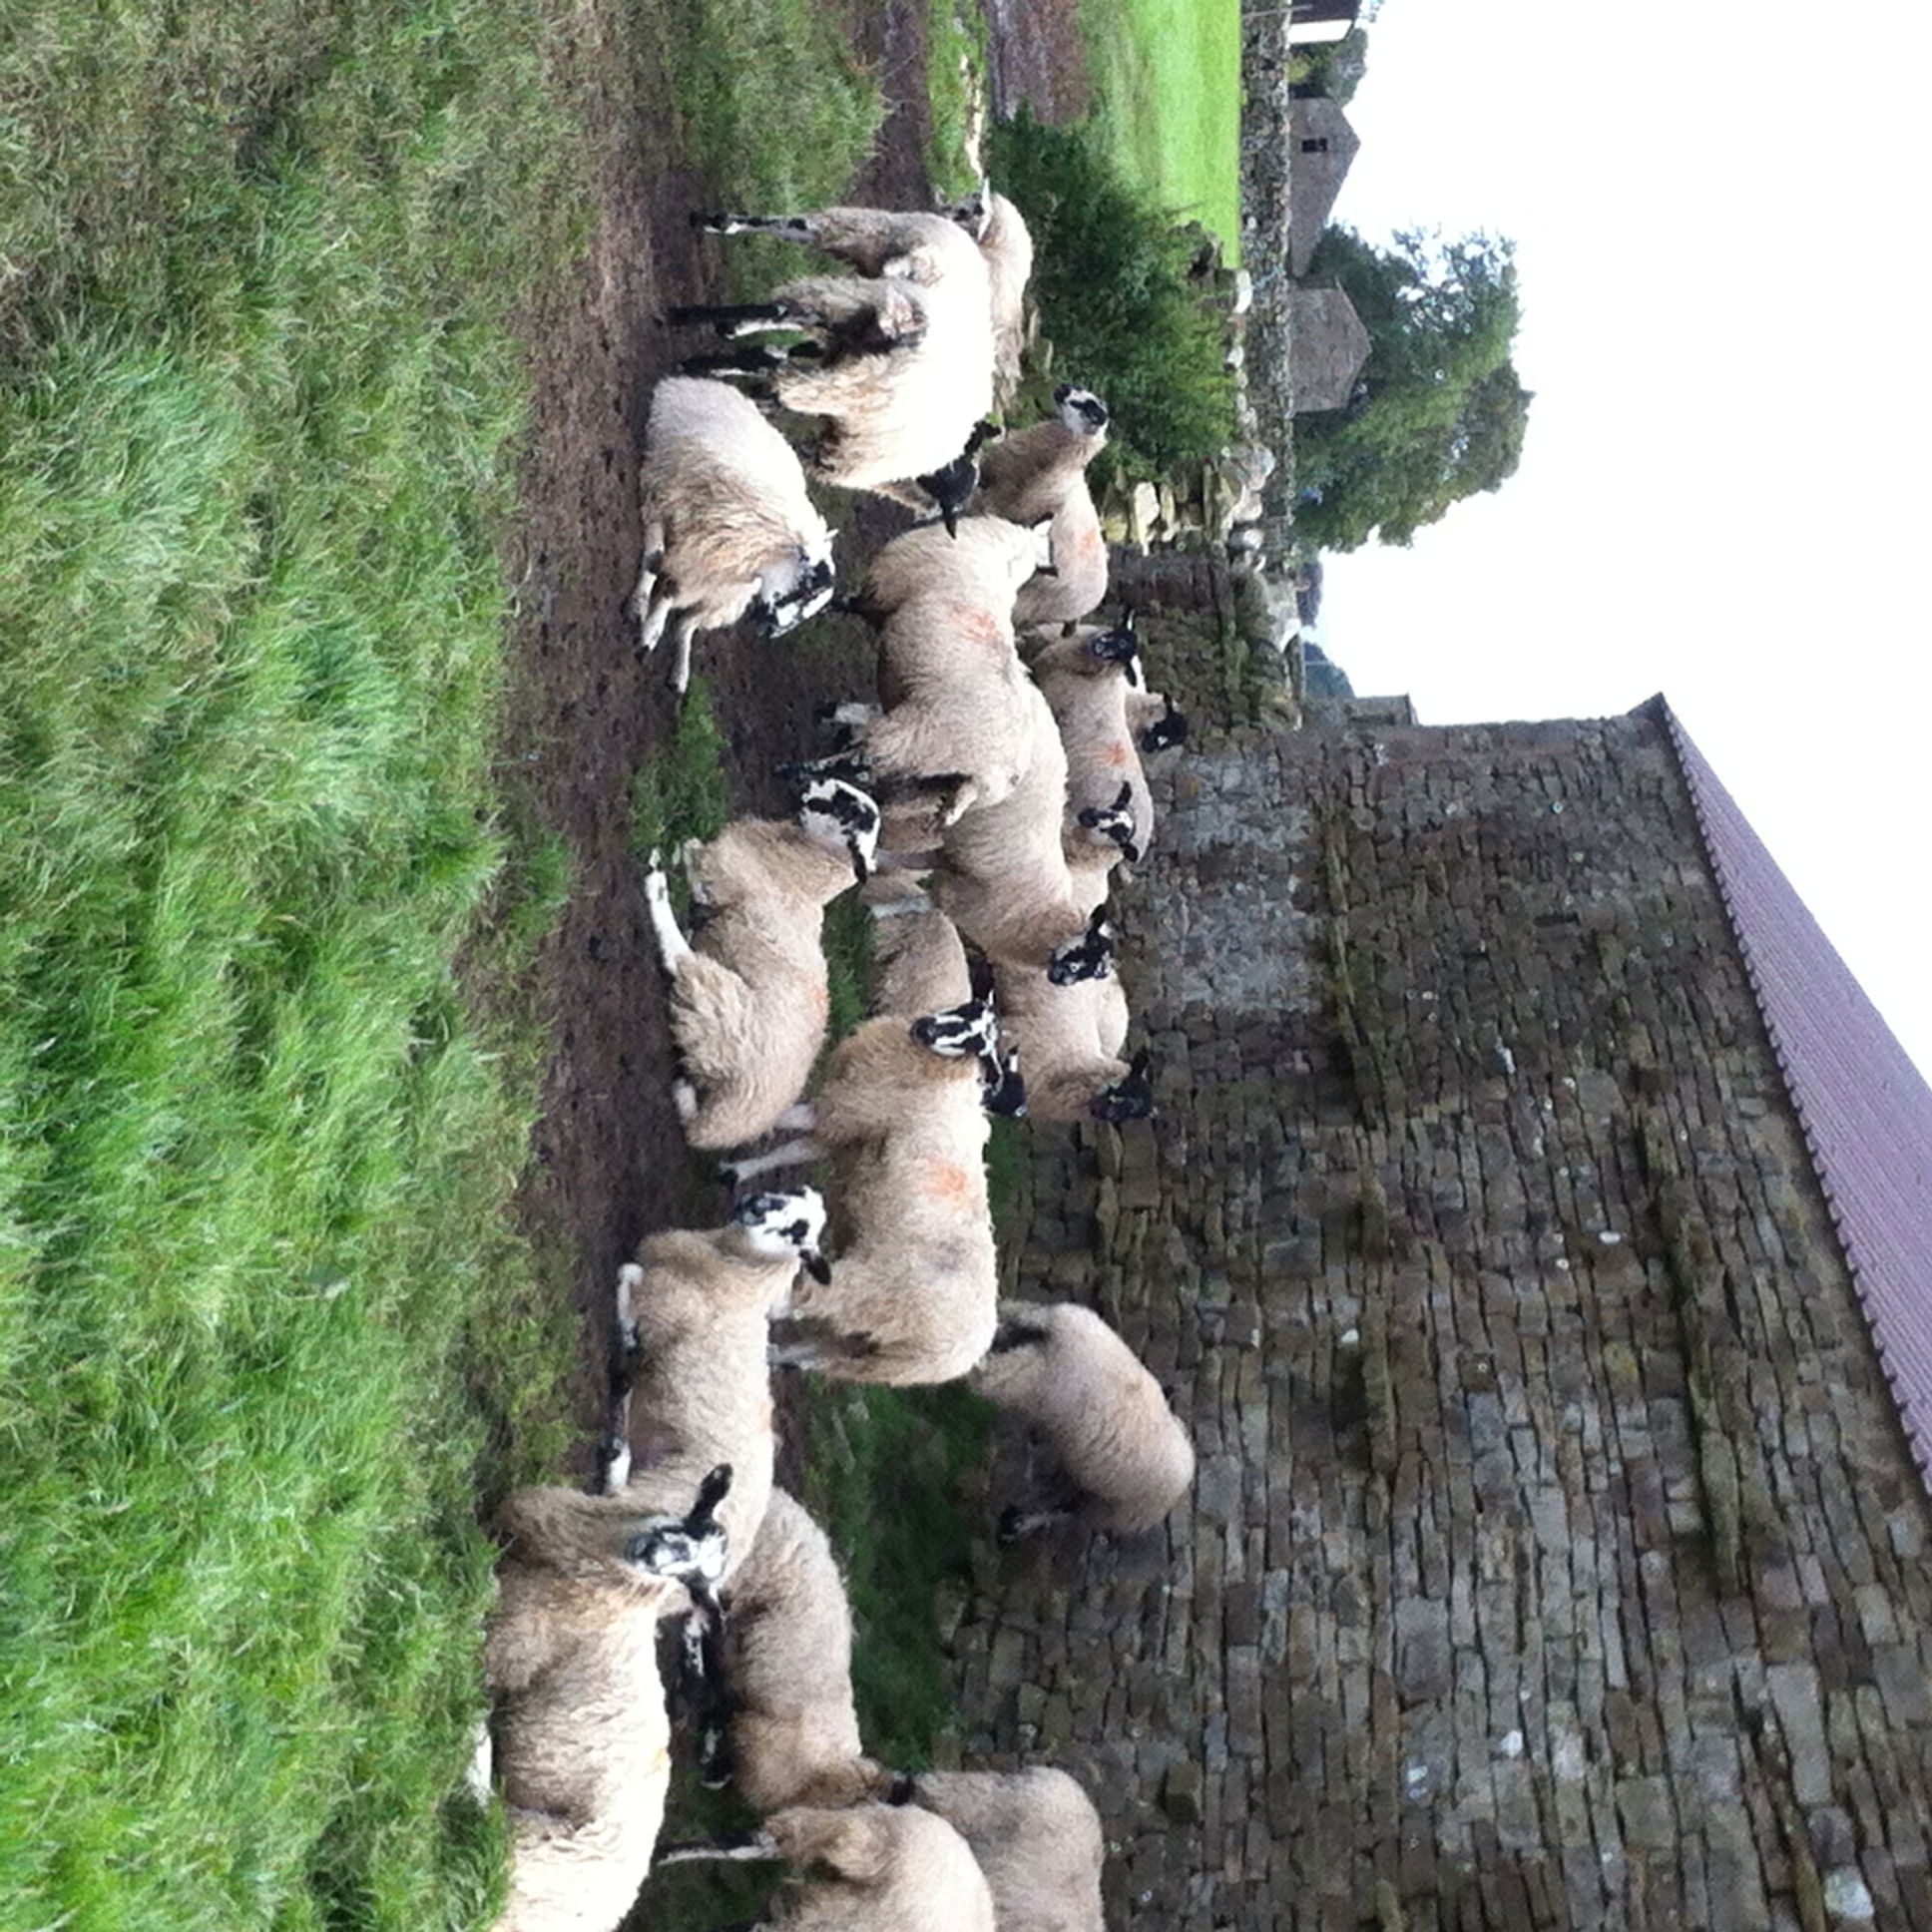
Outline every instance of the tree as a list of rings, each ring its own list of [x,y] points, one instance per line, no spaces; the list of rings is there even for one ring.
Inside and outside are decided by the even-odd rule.
[[[1370,356],[1349,407],[1296,418],[1297,528],[1322,549],[1350,550],[1373,538],[1402,546],[1470,493],[1498,489],[1519,464],[1530,401],[1509,357],[1521,313],[1511,242],[1479,234],[1448,241],[1431,232],[1402,232],[1389,249],[1376,248],[1348,228],[1331,227],[1322,238],[1307,278],[1346,290],[1371,338]]]

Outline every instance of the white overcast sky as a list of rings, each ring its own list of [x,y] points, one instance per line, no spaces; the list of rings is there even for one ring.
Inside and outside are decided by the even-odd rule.
[[[1363,142],[1334,215],[1378,242],[1398,228],[1482,229],[1514,239],[1524,310],[1516,364],[1535,395],[1521,469],[1497,494],[1467,500],[1405,550],[1376,546],[1329,562],[1321,634],[1359,693],[1409,692],[1425,724],[1616,715],[1662,691],[1921,1070],[1932,1076],[1932,678],[1926,610],[1932,591],[1932,273],[1927,267],[1932,12],[1913,4],[1831,9],[1784,0],[1719,0],[1626,13],[1539,0],[1387,0],[1370,33],[1368,74],[1347,113]]]

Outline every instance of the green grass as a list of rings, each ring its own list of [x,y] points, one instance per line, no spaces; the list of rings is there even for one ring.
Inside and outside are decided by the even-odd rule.
[[[1082,0],[1081,15],[1095,97],[1093,120],[1121,172],[1179,221],[1198,220],[1220,239],[1229,265],[1239,258],[1240,20],[1237,0]]]
[[[527,1139],[532,1049],[479,1029],[451,967],[460,951],[488,972],[528,954],[563,889],[557,849],[496,828],[490,778],[506,608],[493,544],[524,395],[508,305],[568,257],[579,145],[549,94],[542,26],[526,12],[470,0],[210,0],[177,10],[15,0],[0,73],[0,1394],[9,1495],[0,1538],[0,1926],[355,1928],[485,1924],[501,1877],[500,1826],[455,1795],[481,1699],[476,1651],[493,1553],[476,1529],[477,1485],[523,1478],[544,1449],[527,1416],[556,1402],[553,1374],[514,1360],[500,1329],[537,1265],[504,1229]]]
[[[975,1525],[960,1506],[965,1473],[985,1462],[995,1410],[961,1386],[903,1390],[852,1383],[814,1386],[811,1440],[801,1497],[843,1560],[855,1627],[853,1679],[861,1732],[869,1752],[888,1766],[916,1768],[931,1764],[935,1740],[957,1727],[950,1667],[937,1630],[937,1595],[947,1582],[965,1577]]]
[[[973,97],[983,103],[988,99],[989,47],[985,16],[974,0],[928,0],[926,86],[930,125],[924,149],[925,169],[936,196],[945,201],[961,199],[977,187],[979,178],[966,145]]]
[[[671,742],[634,778],[630,848],[641,860],[657,849],[667,870],[677,877],[677,857],[685,840],[713,838],[733,815],[724,763],[727,746],[716,719],[709,682],[701,675],[694,676],[675,724]]]

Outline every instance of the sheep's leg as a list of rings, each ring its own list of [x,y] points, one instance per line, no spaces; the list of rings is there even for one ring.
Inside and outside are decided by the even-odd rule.
[[[709,326],[727,341],[746,335],[774,329],[809,327],[812,319],[800,304],[781,299],[762,303],[699,305],[677,305],[665,310],[664,319],[669,326]]]
[[[808,217],[772,217],[724,212],[710,215],[693,215],[693,226],[706,233],[727,236],[745,233],[765,234],[810,245],[815,240],[813,224]]]
[[[470,1763],[465,1773],[465,1783],[470,1795],[479,1806],[487,1806],[490,1800],[494,1766],[493,1736],[486,1717],[478,1722]]]
[[[691,675],[694,640],[698,629],[697,612],[688,609],[678,613],[672,632],[675,655],[672,677],[672,690],[682,700],[688,689]]]
[[[634,599],[634,607],[641,621],[641,626],[637,652],[640,659],[656,651],[677,608],[678,588],[670,578],[652,570],[648,578],[641,576],[638,593]]]
[[[775,1121],[774,1126],[777,1131],[789,1133],[808,1133],[816,1124],[816,1109],[814,1104],[808,1101],[800,1101],[785,1109]]]
[[[919,874],[931,872],[942,863],[943,853],[940,848],[926,848],[912,851],[886,851],[875,854],[874,869],[879,872],[910,873]],[[930,908],[930,900],[921,905],[917,900],[909,899],[890,907],[872,906],[873,913],[922,911]]]
[[[609,1349],[607,1433],[600,1447],[600,1492],[609,1495],[623,1490],[631,1472],[630,1411],[639,1338],[635,1296],[643,1281],[643,1270],[635,1261],[621,1266],[614,1295]]]
[[[720,1168],[720,1179],[732,1187],[777,1169],[806,1165],[824,1158],[827,1151],[821,1143],[807,1137],[789,1141],[764,1153],[740,1158]]]
[[[858,701],[824,705],[815,714],[820,722],[849,726],[862,726],[875,721],[881,714],[878,706]]]
[[[660,1867],[690,1862],[726,1860],[739,1862],[776,1861],[785,1856],[765,1832],[757,1832],[733,1839],[726,1839],[705,1844],[687,1844],[659,1848],[653,1863],[653,1871]]]
[[[728,351],[689,357],[680,364],[681,373],[691,375],[748,374],[769,374],[786,366],[789,359],[788,351],[781,347],[769,344],[746,344]]]
[[[662,544],[647,541],[643,553],[640,572],[635,589],[624,607],[624,616],[640,622],[645,616],[663,561]]]
[[[670,902],[667,876],[663,870],[660,851],[654,847],[650,853],[644,887],[647,908],[664,968],[674,979],[694,951],[678,925]]]

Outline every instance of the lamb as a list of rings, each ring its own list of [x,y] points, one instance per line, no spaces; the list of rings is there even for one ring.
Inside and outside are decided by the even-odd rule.
[[[715,1230],[670,1229],[649,1235],[619,1275],[613,1386],[618,1392],[623,1439],[613,1444],[607,1487],[636,1505],[654,1509],[690,1490],[697,1472],[727,1461],[736,1473],[722,1519],[736,1557],[751,1549],[770,1492],[775,1449],[767,1356],[767,1320],[785,1302],[800,1267],[819,1275],[827,1271],[820,1247],[826,1212],[817,1192],[758,1193],[735,1202],[727,1223]]]
[[[685,1600],[682,1585],[707,1589],[726,1566],[726,1540],[716,1511],[732,1483],[729,1468],[718,1468],[700,1485],[696,1504],[683,1519],[661,1516],[633,1496],[592,1498],[563,1489],[529,1489],[512,1494],[499,1519],[506,1544],[485,1650],[486,1678],[495,1696],[494,1753],[513,1837],[509,1894],[495,1932],[603,1932],[624,1920],[647,1874],[660,1832],[670,1777],[670,1727],[657,1658],[658,1620]]]
[[[823,1531],[788,1493],[774,1488],[758,1536],[725,1592],[726,1630],[722,1656],[728,1728],[728,1752],[708,1739],[707,1781],[718,1781],[727,1754],[731,1780],[743,1799],[760,1813],[796,1805],[842,1806],[881,1794],[891,1779],[862,1754],[851,1681],[852,1619],[838,1566]]]
[[[1115,978],[1101,978],[1056,985],[1046,973],[1002,966],[995,971],[1003,1040],[1016,1050],[1027,1077],[1029,1115],[1038,1120],[1062,1123],[1091,1119],[1112,1123],[1151,1116],[1155,1109],[1144,1050],[1130,1064],[1120,1059],[1130,1020],[1125,994]]]
[[[1034,263],[1034,241],[1020,212],[1010,200],[983,184],[978,192],[947,212],[974,236],[987,266],[993,327],[995,401],[1002,410],[1010,406],[1020,383],[1025,336],[1025,294]]]
[[[892,1788],[893,1801],[910,1801],[946,1820],[965,1838],[990,1886],[998,1932],[1104,1932],[1101,1888],[1106,1846],[1100,1819],[1090,1798],[1073,1776],[1052,1767],[1036,1766],[1012,1772],[967,1771],[918,1773]]]
[[[996,1028],[990,1006],[978,1001],[907,1023],[899,1016],[869,1020],[838,1045],[809,1111],[809,1138],[791,1142],[726,1171],[733,1180],[830,1155],[843,1243],[825,1281],[800,1286],[773,1330],[773,1359],[843,1379],[904,1386],[956,1380],[977,1362],[993,1338],[998,1270],[982,1160],[989,1129],[982,1104],[981,1062],[991,1054]]]
[[[994,1902],[987,1881],[961,1834],[937,1815],[918,1807],[870,1803],[843,1808],[793,1807],[772,1813],[756,1836],[736,1844],[678,1848],[659,1857],[661,1867],[693,1858],[781,1859],[795,1870],[812,1873],[781,1894],[763,1924],[781,1932],[995,1932]]]
[[[839,207],[800,217],[768,218],[727,215],[700,219],[699,225],[717,233],[766,232],[813,245],[857,269],[857,274],[801,277],[783,284],[766,304],[674,307],[668,321],[711,324],[728,338],[766,329],[798,329],[811,339],[803,349],[771,347],[687,362],[687,372],[766,373],[774,400],[797,413],[826,417],[828,426],[808,459],[814,474],[843,488],[879,489],[914,478],[952,527],[977,481],[974,431],[991,406],[994,350],[987,266],[972,237],[942,216]]]
[[[1107,893],[1107,871],[1126,848],[1126,821],[1117,814],[1098,813],[1082,820],[1078,836],[1070,841],[1064,827],[1069,769],[1064,746],[1044,696],[1029,683],[1020,694],[1032,743],[1018,780],[1006,796],[962,815],[946,828],[930,890],[935,904],[995,963],[1043,970],[1056,986],[1107,975],[1112,965],[1112,935],[1099,908]]]
[[[1131,859],[1138,861],[1151,847],[1156,816],[1139,748],[1155,751],[1185,741],[1190,724],[1184,716],[1140,687],[1136,669],[1138,643],[1131,609],[1113,630],[1067,624],[1029,657],[1030,670],[1052,713],[1068,757],[1070,831],[1081,823],[1084,812],[1126,808],[1130,823]],[[1165,707],[1165,714],[1136,727],[1136,720],[1145,719],[1150,704]]]
[[[824,1035],[828,1010],[827,973],[820,940],[823,906],[868,873],[879,825],[878,809],[867,794],[834,778],[816,778],[802,786],[795,823],[740,819],[684,854],[696,901],[710,914],[694,941],[685,939],[670,905],[668,883],[655,849],[645,883],[647,905],[670,986],[671,1025],[683,1069],[672,1093],[691,1146],[732,1148],[765,1135],[805,1086]]]
[[[954,541],[932,526],[907,531],[881,549],[851,606],[879,630],[880,714],[860,705],[840,708],[832,715],[852,728],[855,767],[836,762],[806,770],[865,772],[871,783],[940,794],[942,823],[1007,796],[1019,783],[1039,741],[1034,723],[1035,693],[1015,651],[1011,614],[1015,594],[1035,565],[1038,544],[1034,534],[1001,519],[974,517],[962,522]]]
[[[1106,445],[1108,414],[1105,404],[1090,392],[1064,383],[1055,389],[1056,417],[1000,439],[979,453],[980,509],[1028,525],[1050,518],[1054,572],[1034,579],[1020,591],[1014,616],[1020,625],[1079,620],[1098,607],[1106,596],[1109,578],[1108,555],[1085,470]]]
[[[675,645],[672,688],[681,695],[689,685],[694,634],[735,623],[749,611],[762,637],[780,637],[822,609],[832,596],[831,534],[808,498],[802,471],[789,445],[746,398],[725,382],[674,375],[660,382],[653,396],[640,481],[645,553],[630,609],[641,620],[640,650],[655,651],[669,627]]]
[[[1174,1508],[1193,1484],[1196,1457],[1186,1430],[1169,1406],[1159,1384],[1108,1324],[1089,1309],[1070,1303],[1036,1305],[1008,1302],[1000,1306],[1000,1325],[991,1350],[969,1380],[974,1389],[1035,1428],[1059,1462],[1063,1482],[1048,1506],[1030,1511],[1013,1506],[1000,1519],[1002,1544],[1076,1515],[1108,1530],[1129,1533],[1152,1529]]]

